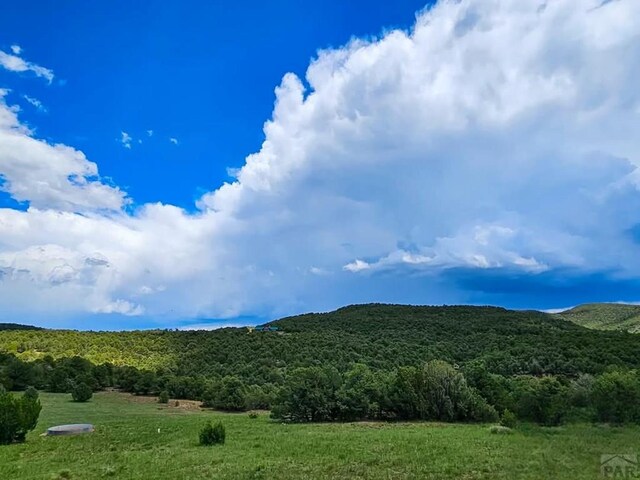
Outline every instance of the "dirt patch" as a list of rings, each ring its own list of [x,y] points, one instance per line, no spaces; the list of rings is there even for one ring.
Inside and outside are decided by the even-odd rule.
[[[120,396],[129,402],[141,404],[157,404],[159,408],[168,409],[191,410],[189,411],[197,410],[201,410],[201,402],[193,400],[182,400],[170,399],[167,405],[158,403],[158,397],[154,396],[136,395],[129,393],[110,391],[110,395],[116,395]]]
[[[184,410],[201,410],[201,402],[192,400],[170,400],[168,404],[167,403],[167,408],[172,408]]]

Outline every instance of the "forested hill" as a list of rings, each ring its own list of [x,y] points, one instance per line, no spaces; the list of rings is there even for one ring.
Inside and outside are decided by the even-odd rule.
[[[177,375],[197,375],[212,376],[237,375],[251,382],[276,382],[292,367],[312,365],[332,365],[342,372],[355,363],[363,363],[378,371],[409,365],[420,365],[429,360],[437,359],[463,365],[475,360],[482,361],[490,371],[506,375],[521,374],[601,372],[610,364],[640,368],[640,336],[619,332],[590,330],[548,314],[532,311],[512,311],[500,308],[459,306],[445,307],[419,307],[374,304],[345,307],[331,313],[309,314],[285,318],[269,324],[280,328],[275,332],[250,332],[245,328],[229,328],[211,331],[84,332],[56,330],[0,330],[0,350],[26,360],[80,356],[96,364],[129,365],[144,369],[165,369]]]
[[[640,333],[640,306],[636,305],[624,304],[599,303],[597,304],[585,304],[557,314],[558,317],[588,328],[603,330],[620,330],[635,333]]]
[[[42,328],[29,325],[25,325],[13,323],[0,323],[0,331],[5,330],[42,330]]]
[[[343,333],[362,334],[378,336],[377,332],[409,338],[418,333],[428,332],[437,334],[445,330],[455,335],[473,332],[477,333],[490,331],[514,334],[536,331],[575,329],[572,325],[562,322],[544,313],[536,311],[514,311],[499,307],[485,306],[416,306],[381,304],[349,305],[329,313],[312,313],[284,318],[269,324],[282,328],[288,332],[300,332],[337,330]]]

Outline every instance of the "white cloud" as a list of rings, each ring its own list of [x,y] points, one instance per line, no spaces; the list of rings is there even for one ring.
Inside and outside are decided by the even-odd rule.
[[[32,207],[77,211],[94,210],[98,209],[119,210],[126,201],[124,193],[116,187],[109,186],[101,182],[96,164],[87,160],[83,153],[65,145],[48,143],[34,137],[32,132],[18,121],[16,108],[6,105],[5,92],[0,92],[0,190],[8,193],[16,200],[29,203]]]
[[[153,130],[147,130],[147,134],[149,137],[153,136],[154,132]]]
[[[366,270],[369,270],[371,267],[371,265],[363,260],[357,259],[355,261],[350,263],[343,266],[343,269],[350,272],[358,272]]]
[[[331,272],[325,269],[318,267],[313,266],[309,268],[309,273],[313,274],[314,275],[318,275],[322,276],[325,275],[329,275],[332,273]]]
[[[640,222],[638,111],[640,94],[636,86],[640,68],[640,1],[612,1],[595,10],[601,0],[557,0],[548,4],[510,0],[442,2],[421,14],[411,32],[393,31],[373,42],[356,40],[339,49],[320,52],[307,71],[305,82],[288,73],[277,90],[273,118],[264,125],[265,143],[234,175],[237,180],[201,197],[196,215],[170,205],[146,204],[131,214],[119,209],[125,200],[123,193],[98,181],[96,166],[70,147],[51,146],[32,137],[9,107],[0,108],[1,135],[11,135],[44,152],[27,167],[9,174],[23,189],[6,189],[13,197],[33,202],[28,212],[0,209],[0,303],[7,312],[32,312],[40,304],[64,312],[117,312],[163,317],[229,317],[255,314],[270,315],[320,309],[356,301],[460,302],[466,293],[440,284],[445,272],[457,269],[514,271],[531,276],[567,267],[587,273],[614,271],[619,278],[638,277],[640,264],[629,230]],[[73,182],[46,198],[40,192],[64,181],[45,172],[80,169],[86,185]],[[0,138],[0,169],[11,151]],[[403,282],[418,276],[420,289],[408,290]],[[100,192],[92,198],[87,183]]]
[[[94,313],[103,313],[110,314],[114,313],[119,314],[130,316],[138,316],[144,314],[144,309],[140,306],[124,300],[118,299],[117,300],[109,302],[96,308],[91,311]]]
[[[172,137],[168,140],[173,144],[176,145],[178,144],[178,140],[176,138]]]
[[[41,101],[35,98],[25,94],[23,97],[25,100],[37,109],[43,112],[47,111],[46,107],[43,105]]]
[[[552,314],[556,314],[564,312],[573,309],[571,308],[575,308],[575,306],[570,306],[572,307],[554,308],[541,310],[544,311],[546,313]]]
[[[124,148],[131,149],[132,137],[126,132],[122,131],[121,133],[121,137],[119,141],[121,142],[124,147]]]
[[[13,55],[0,50],[0,66],[10,71],[17,72],[24,72],[29,71],[34,72],[36,76],[45,78],[50,84],[54,77],[53,71],[49,69],[27,61],[18,56],[21,52],[21,48],[14,44],[11,48]]]

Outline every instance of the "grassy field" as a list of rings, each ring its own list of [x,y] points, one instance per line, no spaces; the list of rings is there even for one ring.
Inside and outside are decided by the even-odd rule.
[[[231,414],[167,407],[118,393],[98,393],[88,404],[74,404],[63,394],[42,394],[43,409],[37,429],[29,435],[26,443],[0,447],[0,479],[97,479],[101,478],[144,479],[289,479],[397,479],[408,478],[445,479],[601,479],[599,469],[600,455],[610,453],[636,453],[640,444],[640,428],[619,428],[585,425],[572,425],[553,429],[523,425],[512,435],[490,434],[487,425],[472,425],[420,423],[391,424],[379,423],[288,425],[272,422],[266,413],[252,419],[246,414]],[[225,446],[203,447],[196,445],[199,428],[207,419],[222,419],[228,431]],[[49,427],[57,424],[91,422],[97,427],[94,434],[71,437],[44,437],[39,435]]]

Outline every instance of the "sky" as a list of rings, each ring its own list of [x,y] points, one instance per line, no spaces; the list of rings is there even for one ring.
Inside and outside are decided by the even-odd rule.
[[[640,155],[640,3],[635,0],[557,0],[553,2],[508,0],[413,1],[281,2],[17,2],[3,6],[0,34],[0,321],[79,329],[186,328],[253,324],[290,314],[329,310],[351,303],[490,304],[514,308],[556,309],[593,301],[640,302]]]

